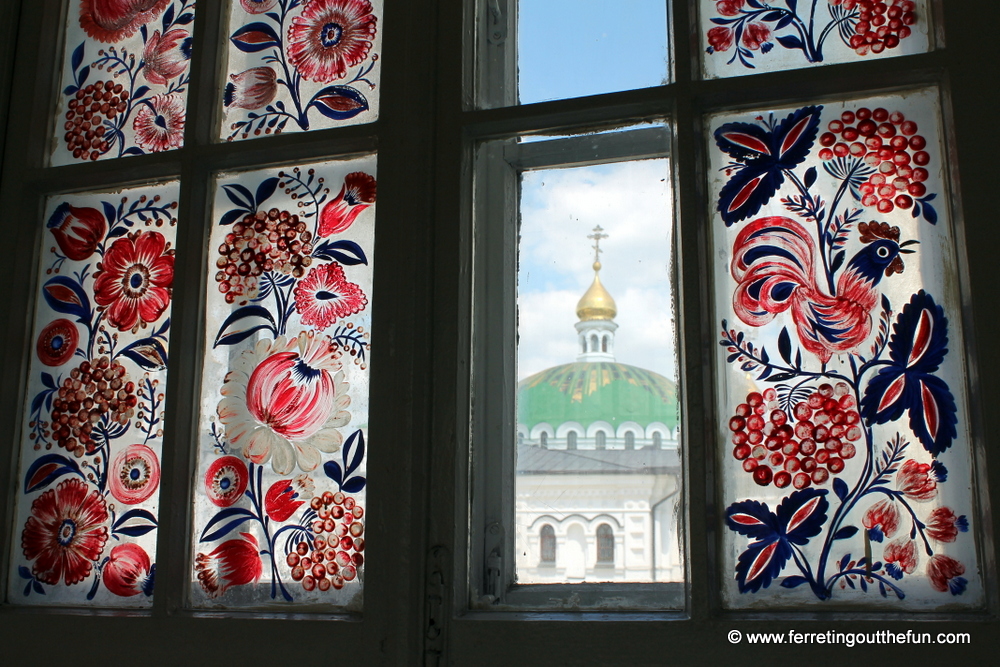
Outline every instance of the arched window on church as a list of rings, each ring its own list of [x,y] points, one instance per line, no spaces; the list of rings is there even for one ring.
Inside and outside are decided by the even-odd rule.
[[[606,449],[606,434],[602,431],[598,431],[595,439],[596,449],[601,450]]]
[[[570,431],[567,435],[567,449],[573,450],[577,449],[577,433],[574,431]]]
[[[658,449],[662,448],[662,437],[661,433],[657,431],[653,433],[652,439],[654,449]]]
[[[598,348],[598,339],[596,335],[592,335],[591,338],[591,350],[592,352],[596,352]]]
[[[606,336],[602,337],[601,351],[606,353],[607,351],[608,353],[608,338],[609,337]]]
[[[625,450],[634,450],[635,446],[635,435],[632,431],[625,432]]]
[[[540,561],[543,563],[555,563],[556,559],[556,540],[554,530],[551,525],[546,524],[542,526],[540,533]]]
[[[582,338],[581,340],[582,352],[585,353],[587,352],[587,343],[585,338]]]
[[[547,432],[543,431],[540,435],[540,446],[543,448],[547,448],[548,442],[548,436]]]
[[[601,524],[597,529],[597,563],[614,563],[614,540],[613,529],[607,524]]]

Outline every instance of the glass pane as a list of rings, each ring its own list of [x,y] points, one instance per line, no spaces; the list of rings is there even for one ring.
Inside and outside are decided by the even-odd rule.
[[[195,0],[145,0],[141,2],[101,2],[97,0],[71,0],[67,14],[61,95],[58,104],[52,161],[55,165],[172,150],[183,145]]]
[[[657,86],[668,83],[667,21],[665,0],[518,0],[517,54],[519,98],[522,104]]]
[[[378,87],[380,80],[381,33],[383,17],[382,0],[230,0],[227,79],[223,93],[222,137],[229,140],[371,122],[378,118]]]
[[[522,174],[518,290],[518,353],[516,519],[517,581],[523,583],[684,581],[679,549],[677,511],[680,498],[679,419],[670,272],[671,242],[669,167],[666,158],[585,167],[529,171]]]
[[[375,156],[360,159],[218,176],[214,212],[217,223],[212,232],[200,442],[196,482],[192,599],[195,606],[260,607],[273,603],[322,603],[360,611],[367,519],[365,485],[373,247],[376,191]]]
[[[978,513],[975,506],[956,246],[950,217],[938,90],[923,90],[830,104],[715,117],[712,188],[717,202],[714,226],[717,322],[722,326],[718,359],[722,483],[727,506],[724,601],[729,607],[796,606],[822,600],[914,610],[982,604],[983,588],[975,547]]]
[[[930,11],[926,0],[780,0],[770,3],[759,0],[701,0],[701,25],[704,45],[703,74],[707,79],[820,65],[875,59],[926,52],[930,47]]]
[[[54,196],[48,200],[34,329],[36,342],[30,364],[17,493],[17,520],[21,538],[13,540],[9,601],[17,603],[117,607],[149,607],[153,591],[167,356],[169,342],[178,184],[174,183],[112,192]]]

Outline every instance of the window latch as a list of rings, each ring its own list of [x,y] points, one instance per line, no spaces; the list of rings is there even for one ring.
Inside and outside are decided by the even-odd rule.
[[[506,5],[499,0],[488,0],[489,17],[488,36],[489,43],[495,45],[500,45],[505,42],[507,35],[507,23],[504,10]]]
[[[483,592],[482,601],[489,603],[494,603],[500,600],[503,592],[502,575],[502,550],[504,531],[500,523],[494,522],[487,526],[486,535],[486,542],[484,551],[487,555],[484,564]]]

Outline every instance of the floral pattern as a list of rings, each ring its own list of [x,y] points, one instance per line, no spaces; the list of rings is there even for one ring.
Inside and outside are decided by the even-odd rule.
[[[111,607],[150,606],[155,567],[148,555],[155,552],[168,342],[178,184],[174,182],[111,194],[90,193],[53,197],[49,203],[48,227],[56,243],[47,243],[40,264],[40,286],[35,315],[36,352],[29,370],[29,387],[17,492],[17,520],[21,528],[21,549],[10,570],[11,598],[19,604],[88,605]],[[94,8],[111,6],[94,2]]]
[[[812,106],[716,123],[712,137],[720,176],[715,185],[716,237],[730,280],[719,287],[724,396],[734,407],[725,409],[724,425],[737,471],[723,484],[731,499],[725,518],[735,553],[731,607],[743,606],[742,594],[795,603],[872,593],[901,602],[915,594],[918,609],[953,600],[920,598],[930,589],[977,604],[981,596],[974,543],[965,537],[972,495],[955,489],[953,468],[969,455],[966,427],[961,422],[965,400],[956,314],[946,304],[959,302],[944,274],[952,264],[950,230],[932,201],[942,188],[939,147],[935,143],[935,90],[878,100],[842,103],[841,109]],[[755,10],[755,0],[719,3],[719,14],[740,18]],[[738,38],[758,40],[747,26]],[[959,486],[971,489],[971,479],[962,479]]]
[[[230,18],[229,82],[223,94],[224,116],[221,131],[226,140],[242,139],[291,131],[301,131],[376,120],[378,107],[377,90],[380,72],[378,68],[382,9],[382,0],[242,0],[232,3]]]
[[[53,164],[67,164],[82,160],[95,160],[171,150],[182,146],[194,16],[195,0],[73,0],[68,16],[62,98],[56,144],[52,156]]]
[[[224,378],[222,384],[205,382],[202,402],[215,408],[202,416],[205,429],[199,457],[204,483],[195,498],[196,534],[193,549],[193,598],[198,607],[245,607],[259,604],[260,590],[285,603],[355,605],[362,587],[365,542],[364,521],[368,369],[372,243],[376,185],[374,157],[223,177],[216,198],[217,227],[212,237],[214,282],[209,299],[210,333],[205,375]],[[320,234],[326,219],[338,230]]]

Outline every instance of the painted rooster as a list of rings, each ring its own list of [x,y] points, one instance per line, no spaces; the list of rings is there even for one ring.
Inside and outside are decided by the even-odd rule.
[[[776,315],[790,308],[801,345],[826,364],[834,354],[854,351],[869,337],[872,325],[872,312],[880,301],[876,288],[882,277],[902,272],[904,267],[900,254],[915,252],[905,247],[918,241],[899,242],[899,229],[884,223],[859,224],[860,239],[866,246],[851,259],[838,279],[835,294],[827,294],[817,281],[815,262],[816,251],[812,237],[802,225],[786,217],[772,216],[754,220],[741,231],[734,243],[731,273],[737,284],[733,299],[734,311],[742,321],[751,326],[760,326],[772,320]]]

